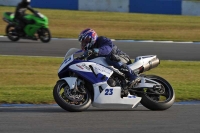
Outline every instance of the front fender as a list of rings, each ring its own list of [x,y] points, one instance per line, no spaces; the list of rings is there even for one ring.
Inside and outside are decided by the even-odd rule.
[[[66,78],[62,78],[59,80],[57,81],[62,81],[63,80],[67,82],[70,88],[70,89],[74,89],[76,85],[77,78],[75,77],[64,77]]]

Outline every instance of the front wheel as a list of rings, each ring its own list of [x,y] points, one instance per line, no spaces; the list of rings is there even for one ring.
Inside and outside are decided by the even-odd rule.
[[[12,41],[17,41],[21,38],[20,37],[17,31],[16,30],[16,26],[13,24],[9,24],[8,26],[7,24],[6,30],[7,31],[5,31],[8,38],[9,39]]]
[[[41,28],[40,30],[39,28],[38,35],[39,37],[42,42],[47,43],[51,40],[51,34],[49,29],[47,28]]]
[[[161,84],[162,88],[158,91],[163,94],[154,94],[147,88],[143,88],[141,93],[136,94],[141,97],[142,97],[141,104],[147,108],[151,110],[165,110],[171,107],[173,104],[175,100],[175,93],[171,85],[164,79],[158,76],[154,75],[145,75],[144,77],[157,82]]]
[[[70,88],[66,81],[58,81],[55,86],[53,91],[53,95],[56,102],[60,107],[67,111],[74,112],[80,112],[85,110],[88,109],[91,103],[91,96],[87,89],[85,89],[86,93],[84,93],[84,94],[74,90],[75,89],[70,89]]]

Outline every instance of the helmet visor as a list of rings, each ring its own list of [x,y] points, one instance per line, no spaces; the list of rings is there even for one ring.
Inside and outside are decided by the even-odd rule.
[[[90,42],[91,42],[91,38],[90,40],[88,36],[87,38],[82,40],[81,42],[80,40],[81,46],[82,51],[83,50],[87,50]]]

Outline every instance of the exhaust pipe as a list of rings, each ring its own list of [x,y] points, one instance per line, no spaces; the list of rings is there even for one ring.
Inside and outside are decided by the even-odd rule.
[[[136,57],[134,63],[129,65],[129,66],[133,71],[133,72],[138,74],[143,72],[147,71],[156,67],[160,64],[160,60],[158,59],[156,55],[148,55],[144,56],[140,56]]]
[[[148,71],[153,68],[157,67],[160,63],[160,60],[157,58],[153,58],[155,59],[150,60],[147,64],[143,65],[143,71],[142,72]],[[140,71],[140,73],[141,73],[141,72]]]

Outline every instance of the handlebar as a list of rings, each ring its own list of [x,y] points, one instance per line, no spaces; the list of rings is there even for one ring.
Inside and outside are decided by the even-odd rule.
[[[78,60],[82,60],[86,58],[84,55],[82,55],[80,56],[74,59]]]
[[[84,60],[89,57],[94,53],[92,52],[85,51],[83,54],[76,58],[76,59],[83,60]],[[87,54],[86,55],[86,53],[87,53]]]
[[[37,11],[34,12],[35,16],[36,16],[40,18],[44,18],[44,15]]]

